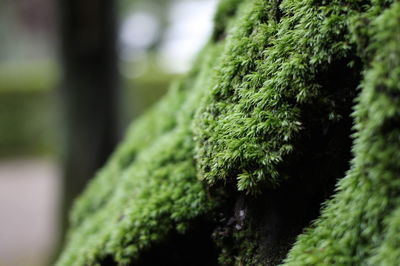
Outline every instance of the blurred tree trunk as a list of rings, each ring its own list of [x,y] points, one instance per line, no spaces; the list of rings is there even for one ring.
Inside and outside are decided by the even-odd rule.
[[[114,147],[117,139],[118,131],[118,110],[117,106],[118,92],[118,79],[116,45],[116,2],[111,0],[59,0],[60,13],[61,47],[61,55],[63,67],[62,102],[66,120],[65,127],[66,138],[65,145],[63,194],[62,205],[63,233],[66,227],[66,219],[68,211],[73,201],[96,171],[105,161]]]

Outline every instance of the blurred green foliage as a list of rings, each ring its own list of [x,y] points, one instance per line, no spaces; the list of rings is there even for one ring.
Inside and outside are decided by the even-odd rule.
[[[34,90],[30,91],[0,91],[0,156],[29,155],[35,155],[51,153],[55,151],[55,141],[56,137],[55,130],[56,117],[54,95],[48,90]]]
[[[56,63],[51,61],[39,61],[27,62],[5,62],[0,65],[0,93],[5,93],[9,92],[13,93],[18,91],[27,92],[49,91],[57,85],[57,81],[59,77],[59,71]]]
[[[53,63],[42,61],[44,62],[24,63],[9,63],[0,65],[0,156],[35,155],[40,155],[52,153],[56,152],[56,136],[57,110],[55,88],[58,77],[58,72],[56,67]]]
[[[57,89],[60,75],[57,63],[50,61],[37,61],[33,62],[0,63],[0,157],[34,155],[53,155],[58,152],[61,142],[61,133],[62,120],[61,109],[58,102],[63,100]],[[172,76],[154,67],[139,77],[124,79],[122,84],[124,88],[122,100],[124,121],[130,121],[138,115],[163,95]]]

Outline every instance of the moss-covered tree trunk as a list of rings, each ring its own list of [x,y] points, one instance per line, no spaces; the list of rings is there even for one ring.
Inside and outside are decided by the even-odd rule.
[[[164,99],[132,126],[126,139],[76,203],[71,215],[72,226],[67,244],[58,265],[247,265],[397,265],[400,260],[399,226],[400,158],[400,2],[387,0],[338,0],[326,1],[304,0],[222,0],[216,15],[214,33],[187,77],[174,85]]]

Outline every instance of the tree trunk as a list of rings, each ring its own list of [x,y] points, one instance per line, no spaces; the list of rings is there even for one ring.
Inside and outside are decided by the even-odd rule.
[[[63,213],[64,229],[67,214],[73,200],[82,190],[98,168],[102,166],[114,147],[117,140],[118,130],[117,102],[118,96],[118,80],[116,48],[116,2],[111,0],[60,0],[61,32],[61,53],[63,68],[62,93],[62,103],[66,117],[65,136],[64,180],[63,185],[64,192],[62,205]]]

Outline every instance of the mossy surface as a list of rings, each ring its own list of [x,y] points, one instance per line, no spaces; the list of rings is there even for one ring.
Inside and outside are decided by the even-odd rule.
[[[190,229],[190,222],[210,211],[213,205],[207,198],[201,183],[197,182],[193,152],[193,142],[190,125],[196,105],[207,86],[207,77],[210,73],[210,65],[216,57],[219,46],[205,48],[205,54],[194,69],[182,83],[172,88],[165,98],[135,124],[128,134],[126,141],[122,143],[106,167],[102,169],[81,198],[77,202],[71,217],[71,231],[68,238],[68,244],[58,263],[60,265],[92,265],[111,258],[115,263],[124,264],[139,258],[139,254],[159,242],[173,231],[182,233]]]
[[[290,175],[281,167],[284,163],[288,168],[294,159],[288,159],[289,155],[301,155],[301,148],[296,144],[304,142],[304,138],[312,134],[311,130],[321,124],[327,129],[332,127],[346,115],[345,109],[355,92],[357,77],[357,59],[347,37],[348,33],[347,19],[356,10],[361,8],[360,1],[332,1],[325,3],[314,1],[270,1],[247,1],[242,16],[230,36],[221,64],[217,66],[217,73],[214,84],[207,99],[198,110],[195,131],[199,176],[211,185],[220,182],[236,183],[239,190],[254,194],[267,187],[275,187]]]
[[[286,260],[286,265],[397,265],[400,260],[400,252],[398,242],[399,234],[398,227],[399,221],[398,210],[400,206],[400,182],[398,178],[400,171],[400,143],[399,138],[400,100],[399,96],[400,86],[400,4],[396,3],[389,9],[371,20],[369,29],[370,39],[369,53],[372,61],[366,70],[361,93],[354,113],[356,134],[352,167],[345,178],[338,184],[338,191],[334,198],[327,203],[322,215],[315,223],[313,227],[300,237]]]
[[[134,124],[107,165],[102,169],[75,205],[71,217],[71,226],[67,244],[57,265],[80,265],[145,263],[150,253],[175,236],[188,234],[194,224],[204,223],[216,227],[212,236],[220,250],[219,263],[229,265],[277,265],[285,258],[297,235],[301,234],[284,262],[288,265],[395,265],[400,257],[398,249],[400,183],[396,178],[399,172],[400,100],[398,91],[400,72],[400,5],[397,1],[337,0],[328,1],[304,0],[250,0],[246,1],[224,0],[220,4],[215,21],[216,25],[210,41],[199,56],[193,69],[182,81],[171,88],[167,96]],[[333,198],[326,203],[318,219],[320,204],[334,193]],[[354,114],[350,117],[354,99],[359,94]],[[353,158],[351,162],[351,134],[354,134]],[[304,233],[300,233],[314,219],[318,220]],[[346,175],[339,183],[337,191],[333,191],[333,184]]]

